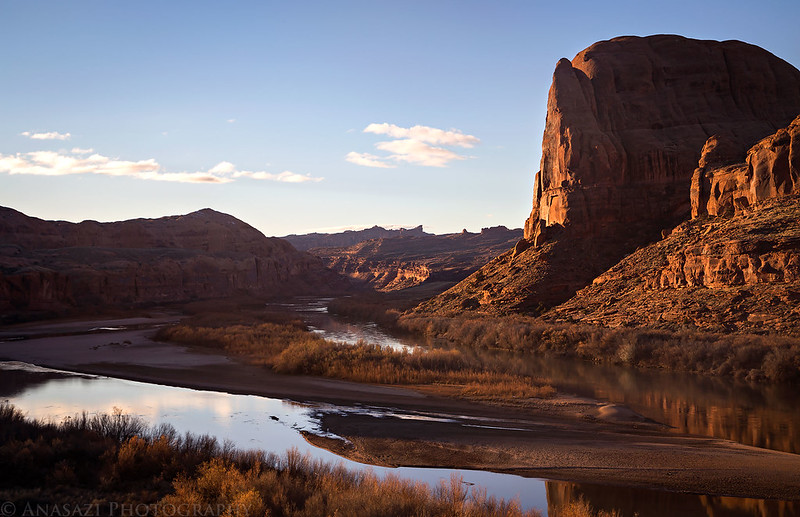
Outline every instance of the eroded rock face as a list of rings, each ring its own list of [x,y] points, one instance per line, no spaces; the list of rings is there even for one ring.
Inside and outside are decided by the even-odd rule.
[[[254,228],[228,215],[207,209],[181,216],[107,223],[87,221],[78,224],[32,218],[9,208],[0,208],[0,311],[58,311],[66,309],[105,306],[128,306],[244,295],[264,297],[299,294],[313,294],[340,291],[347,287],[347,281],[325,268],[318,258],[296,250],[288,243],[280,239],[266,237]]]
[[[719,216],[731,215],[750,208],[754,208],[766,201],[794,194],[800,193],[800,115],[790,125],[759,141],[747,152],[746,161],[734,153],[718,153],[719,137],[713,136],[706,142],[698,167],[693,173],[691,195],[692,217],[704,215]]]
[[[645,37],[623,37],[597,43],[578,54],[571,62],[564,58],[557,64],[548,100],[548,112],[542,148],[541,169],[536,179],[533,211],[526,224],[526,237],[533,240],[542,227],[560,224],[574,233],[601,235],[627,224],[656,230],[689,218],[689,205],[686,192],[704,144],[713,134],[726,141],[726,148],[745,149],[791,121],[800,111],[800,71],[761,48],[737,41],[703,41],[668,35]]]

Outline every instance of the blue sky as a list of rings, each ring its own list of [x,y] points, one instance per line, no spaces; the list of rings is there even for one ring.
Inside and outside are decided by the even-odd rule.
[[[377,225],[425,226],[428,231],[442,233],[500,225],[519,228],[530,211],[534,173],[538,170],[547,94],[555,64],[560,57],[570,58],[593,42],[618,36],[674,33],[701,39],[740,39],[760,46],[800,67],[800,1],[643,2],[387,1],[268,2],[0,0],[0,204],[46,219],[106,221],[179,214],[209,207],[237,216],[270,236]]]

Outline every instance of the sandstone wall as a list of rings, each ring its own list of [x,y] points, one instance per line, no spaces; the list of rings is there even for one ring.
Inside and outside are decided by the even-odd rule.
[[[623,37],[597,43],[578,54],[571,62],[565,58],[558,62],[549,95],[546,125],[543,139],[541,166],[535,181],[534,207],[526,225],[526,238],[534,239],[550,225],[569,226],[573,233],[600,236],[618,231],[621,226],[635,226],[645,232],[673,226],[690,215],[690,205],[686,194],[703,145],[713,135],[720,135],[744,149],[791,121],[800,111],[800,71],[761,48],[737,41],[703,41],[668,35],[645,37]]]

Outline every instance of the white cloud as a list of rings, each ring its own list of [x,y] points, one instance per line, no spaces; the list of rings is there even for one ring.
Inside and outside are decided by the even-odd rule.
[[[168,172],[153,159],[130,161],[111,158],[95,153],[90,149],[73,148],[71,152],[39,151],[9,155],[0,154],[0,173],[19,175],[62,176],[66,175],[91,174],[132,177],[144,180],[190,183],[215,183],[220,184],[232,182],[241,177],[259,180],[295,183],[320,181],[324,179],[287,171],[277,174],[260,171],[238,171],[232,163],[225,161],[219,163],[208,171],[184,172]]]
[[[418,165],[434,167],[445,167],[450,161],[459,160],[464,160],[464,157],[452,151],[439,147],[435,147],[419,141],[411,139],[401,139],[392,141],[380,142],[376,144],[376,148],[392,153],[388,158],[398,161],[402,161]]]
[[[465,134],[457,129],[444,130],[427,126],[416,125],[409,128],[404,128],[390,123],[371,123],[362,132],[389,136],[395,140],[377,142],[374,147],[391,154],[385,157],[378,156],[367,153],[349,152],[345,159],[351,163],[371,167],[394,167],[387,160],[431,167],[446,167],[451,161],[462,160],[468,158],[445,147],[471,148],[480,143],[479,139],[472,135]]]
[[[224,161],[219,163],[210,169],[208,173],[215,174],[228,174],[232,173],[236,170],[235,165],[230,162]]]
[[[29,131],[21,132],[21,136],[25,136],[31,139],[40,140],[67,140],[71,138],[71,133],[66,133],[62,134],[57,132],[33,133]]]
[[[393,168],[396,166],[382,161],[380,157],[367,153],[350,152],[345,157],[346,161],[359,165],[368,167],[385,168]]]
[[[417,125],[410,128],[403,128],[393,124],[383,123],[379,124],[373,123],[364,128],[364,133],[384,134],[394,138],[401,138],[414,140],[434,145],[459,146],[457,147],[471,148],[481,142],[476,136],[462,134],[464,133],[456,129],[447,130]]]
[[[269,173],[267,172],[238,171],[233,174],[234,177],[246,177],[259,180],[265,180],[292,183],[319,182],[325,178],[319,177],[313,177],[307,174],[305,175],[300,174],[289,171],[284,171],[278,174]]]
[[[234,118],[230,118],[232,119],[227,119],[227,122],[231,124],[236,122],[236,119]]]

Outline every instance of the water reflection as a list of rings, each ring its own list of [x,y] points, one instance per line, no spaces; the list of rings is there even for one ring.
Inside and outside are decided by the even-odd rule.
[[[410,351],[419,346],[419,341],[406,336],[394,335],[380,328],[376,323],[361,321],[337,315],[330,314],[327,307],[332,298],[304,298],[300,297],[289,303],[273,304],[267,306],[273,310],[279,310],[290,311],[300,316],[306,325],[313,331],[322,335],[327,339],[351,344],[355,344],[361,341],[400,351],[405,350]]]
[[[517,356],[513,357],[524,371],[532,375],[544,377],[560,391],[622,404],[647,417],[674,427],[677,432],[703,435],[726,439],[753,446],[800,454],[800,413],[796,409],[800,400],[796,391],[783,386],[764,386],[711,377],[642,370],[633,368],[591,364],[586,362],[553,357]]]
[[[139,416],[154,425],[169,423],[180,433],[207,434],[221,441],[228,440],[241,449],[260,449],[280,454],[293,447],[315,459],[356,469],[368,468],[381,477],[389,474],[437,486],[442,480],[449,483],[451,475],[461,476],[465,484],[476,489],[485,488],[488,495],[509,500],[518,499],[523,508],[546,508],[545,481],[512,475],[459,469],[419,468],[392,468],[368,466],[344,458],[309,444],[303,437],[300,430],[324,435],[315,416],[321,407],[262,397],[196,390],[129,381],[99,376],[79,375],[36,367],[17,362],[0,362],[0,400],[7,400],[19,408],[30,418],[57,422],[84,411],[91,414],[111,413],[117,408],[128,414]]]
[[[546,484],[548,511],[552,515],[559,508],[571,503],[586,502],[596,511],[603,510],[609,512],[618,511],[621,517],[645,516],[652,517],[696,516],[701,517],[794,517],[800,515],[800,503],[796,502],[699,495],[619,487],[610,490],[608,486],[548,481]]]

